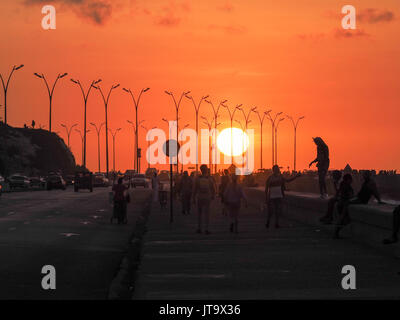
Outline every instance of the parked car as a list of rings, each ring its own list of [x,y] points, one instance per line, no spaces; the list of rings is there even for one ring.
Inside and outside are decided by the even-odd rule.
[[[5,185],[5,180],[0,174],[0,196],[1,196],[3,189],[2,191],[3,188],[4,183]]]
[[[64,179],[68,187],[68,185],[73,185],[74,183],[74,175],[66,175]]]
[[[104,177],[106,176],[100,173],[97,173],[93,175],[93,187],[107,187],[109,185],[109,181],[108,178]]]
[[[44,178],[38,177],[31,177],[29,178],[30,182],[30,187],[33,188],[39,188],[44,189],[46,185],[46,180]]]
[[[131,184],[135,189],[137,185],[138,186],[142,186],[145,188],[149,188],[150,184],[150,179],[146,178],[144,174],[134,174],[131,180]]]
[[[64,179],[59,175],[51,175],[47,178],[46,183],[47,181],[47,190],[58,189],[66,190],[66,183]]]
[[[9,181],[10,189],[18,188],[21,188],[28,189],[30,185],[30,181],[28,177],[21,175],[15,174],[11,176],[7,179],[8,183]]]
[[[78,193],[79,189],[89,189],[90,192],[93,192],[93,176],[91,172],[87,173],[88,172],[83,173],[79,172],[81,173],[76,173],[74,181],[74,191]]]

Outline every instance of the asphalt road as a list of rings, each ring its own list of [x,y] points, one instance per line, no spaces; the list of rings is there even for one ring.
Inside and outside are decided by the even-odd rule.
[[[137,189],[128,208],[128,225],[110,224],[111,206],[108,201],[108,188],[96,188],[92,194],[85,190],[75,194],[71,188],[65,191],[59,190],[31,192],[5,193],[0,199],[0,299],[107,299],[109,286],[117,270],[128,243],[136,217],[142,208],[147,190]],[[41,285],[42,277],[41,270],[44,265],[53,265],[56,270],[56,290],[43,290]]]
[[[281,224],[282,228],[265,229],[265,217],[257,206],[242,209],[240,215],[239,234],[230,234],[229,229],[229,219],[222,215],[218,199],[212,205],[210,224],[211,235],[194,233],[197,227],[197,219],[194,213],[187,216],[181,215],[177,204],[174,222],[170,225],[168,212],[159,211],[158,205],[154,205],[148,223],[147,232],[143,241],[142,260],[139,268],[134,299],[323,299],[400,299],[400,259],[385,255],[372,248],[354,242],[350,239],[333,240],[331,232],[326,232],[318,228],[288,219],[282,219]],[[356,271],[356,290],[344,290],[341,285],[343,276],[341,268],[346,265],[353,265]]]

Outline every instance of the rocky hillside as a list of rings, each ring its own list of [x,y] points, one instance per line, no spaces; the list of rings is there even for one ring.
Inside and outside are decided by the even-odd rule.
[[[30,176],[47,174],[50,171],[55,171],[60,170],[64,173],[73,173],[76,165],[74,156],[61,138],[55,133],[51,133],[45,130],[40,129],[22,128],[13,128],[0,122],[0,174],[4,176],[8,176],[14,173],[21,173]]]

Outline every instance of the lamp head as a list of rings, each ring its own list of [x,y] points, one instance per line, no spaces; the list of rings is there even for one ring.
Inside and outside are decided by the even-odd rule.
[[[151,89],[149,88],[147,88],[142,91],[144,92],[146,92]]]
[[[18,70],[22,68],[23,67],[25,66],[22,64],[20,65],[14,69],[17,70]]]
[[[43,78],[42,75],[38,74],[39,73],[34,73],[35,77],[36,75],[37,77],[42,79]]]

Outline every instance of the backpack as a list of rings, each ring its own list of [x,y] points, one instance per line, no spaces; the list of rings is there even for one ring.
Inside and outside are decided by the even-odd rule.
[[[205,199],[209,198],[211,196],[210,183],[208,177],[199,177],[197,181],[198,185],[198,198]]]

